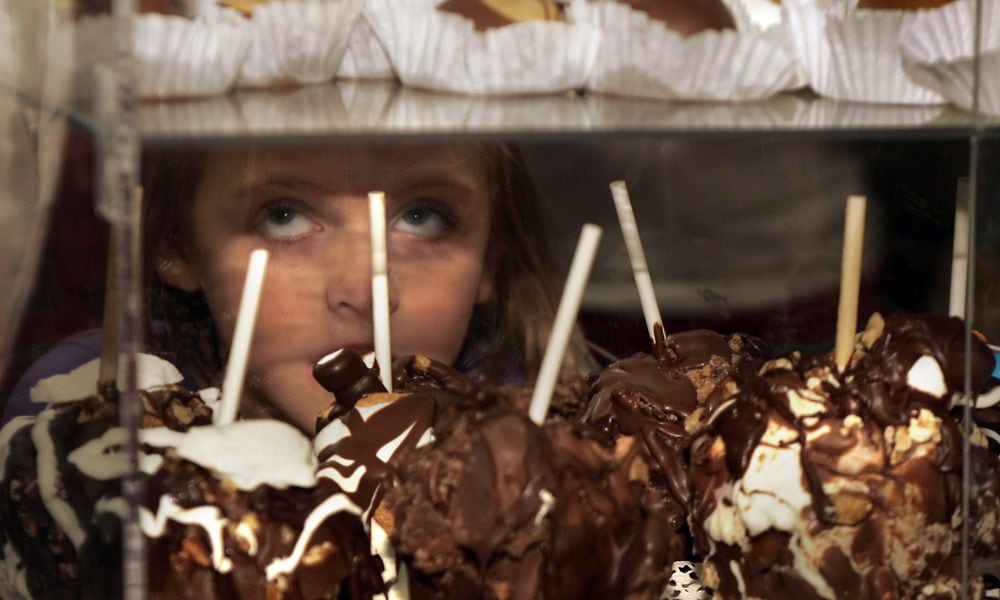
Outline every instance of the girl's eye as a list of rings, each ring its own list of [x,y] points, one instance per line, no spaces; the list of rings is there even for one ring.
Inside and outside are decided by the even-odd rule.
[[[436,238],[446,233],[451,224],[451,220],[443,209],[430,205],[423,204],[408,207],[398,215],[394,223],[394,228],[403,232],[427,238]]]
[[[316,226],[314,222],[297,209],[280,205],[266,208],[260,219],[259,226],[265,235],[275,238],[295,238],[306,234]]]

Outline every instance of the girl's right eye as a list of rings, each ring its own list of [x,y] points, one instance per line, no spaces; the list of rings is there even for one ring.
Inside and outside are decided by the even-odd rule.
[[[318,227],[315,222],[298,209],[285,205],[275,205],[264,208],[259,218],[258,226],[263,233],[269,237],[279,239],[290,239],[303,236]]]

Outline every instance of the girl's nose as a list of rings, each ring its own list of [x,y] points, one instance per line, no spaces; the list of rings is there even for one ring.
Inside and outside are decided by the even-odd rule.
[[[369,240],[365,238],[352,246],[341,250],[338,257],[331,262],[327,286],[327,304],[330,311],[336,313],[350,313],[368,320],[372,320],[372,284],[370,246]],[[398,292],[392,270],[391,251],[389,261],[389,304],[390,312],[394,312],[398,306]]]

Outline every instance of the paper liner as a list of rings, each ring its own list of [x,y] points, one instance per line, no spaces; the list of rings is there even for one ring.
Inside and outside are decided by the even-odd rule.
[[[482,32],[475,31],[471,20],[455,14],[440,12],[434,8],[437,0],[370,0],[371,25],[382,42],[396,72],[405,85],[471,94],[519,94],[563,91],[582,87],[600,44],[600,33],[594,27],[557,22],[533,22],[519,23]]]
[[[371,25],[365,11],[357,21],[351,35],[347,49],[337,73],[337,78],[364,79],[376,79],[395,78],[395,73],[384,48]]]
[[[937,10],[919,12],[900,34],[904,68],[915,81],[939,93],[947,99],[966,110],[972,110],[975,75],[974,44],[975,4],[969,0],[960,0]],[[1000,6],[992,2],[984,2],[981,20],[980,111],[990,114],[1000,114]]]
[[[137,95],[148,98],[174,98],[218,94],[230,88],[235,80],[249,45],[249,34],[247,28],[235,23],[217,22],[213,23],[157,14],[146,14],[135,17],[132,29]]]
[[[249,21],[252,33],[252,41],[238,78],[238,85],[252,87],[316,83],[332,79],[340,64],[348,45],[352,31],[363,7],[363,0],[286,0],[279,2],[269,2],[255,8]]]
[[[811,87],[819,94],[839,100],[879,103],[908,104],[932,104],[944,102],[943,96],[913,82],[903,70],[899,39],[902,28],[914,16],[908,11],[859,11],[847,13],[847,7],[825,9],[818,7],[809,0],[786,0],[782,3],[784,18],[792,35],[795,48],[805,67]]]
[[[665,590],[659,600],[709,600],[712,596],[711,590],[703,585],[700,574],[700,564],[689,561],[677,561],[673,564],[672,573]]]
[[[599,26],[603,37],[601,49],[587,82],[588,89],[619,94],[670,99],[724,100],[757,100],[794,87],[800,83],[795,56],[781,42],[780,32],[766,34],[755,31],[710,30],[685,38],[670,30],[662,23],[622,3],[605,1],[594,3],[583,2],[573,5],[573,17],[581,22]]]

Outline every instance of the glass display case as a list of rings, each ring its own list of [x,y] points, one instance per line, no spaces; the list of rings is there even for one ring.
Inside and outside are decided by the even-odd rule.
[[[462,568],[420,563],[427,547],[477,564],[477,592],[543,597],[547,579],[574,577],[600,597],[648,597],[650,581],[677,594],[697,594],[697,585],[681,586],[691,560],[725,596],[839,597],[886,592],[891,597],[975,597],[1000,591],[999,367],[992,371],[1000,336],[1000,118],[984,112],[996,33],[989,1],[972,2],[974,56],[971,110],[950,102],[898,104],[835,100],[803,84],[759,99],[733,102],[638,97],[577,90],[538,94],[464,94],[422,89],[389,77],[223,90],[190,98],[141,99],[152,74],[132,3],[0,2],[0,95],[0,186],[0,391],[6,424],[0,437],[0,541],[4,550],[0,597],[184,597],[181,590],[211,597],[364,597],[408,569],[413,588],[387,597],[423,596]],[[409,392],[413,422],[425,428],[459,411],[418,384],[473,399],[469,386],[523,409],[539,377],[582,225],[604,229],[565,353],[542,446],[551,472],[505,467],[481,420],[469,425],[489,456],[447,445],[453,430],[408,428],[387,446],[452,452],[447,458],[414,460],[380,476],[396,531],[353,496],[365,471],[322,477],[366,452],[343,442],[371,415],[348,404],[349,391],[320,368],[335,349],[380,353],[367,195],[380,190],[388,203],[387,296],[395,379],[365,389]],[[449,538],[527,508],[483,494],[468,509],[446,504],[478,484],[467,471],[501,469],[533,493],[530,523],[542,530],[510,545]],[[845,201],[858,195],[868,198],[862,229],[853,359],[838,370],[834,358],[845,263]],[[570,458],[562,422],[586,422],[606,435],[597,467]],[[632,263],[608,185],[626,182],[646,265]],[[250,252],[269,251],[250,340],[240,344]],[[594,553],[584,569],[565,571],[547,554],[554,530]],[[227,389],[236,389],[241,419],[271,426],[227,435],[219,419]],[[641,564],[673,563],[654,577],[631,564],[600,580],[605,545]],[[637,272],[647,273],[664,329],[655,341],[635,284]],[[433,498],[443,517],[408,496],[422,478],[453,491]],[[692,387],[691,406],[680,410],[655,400],[679,380]],[[666,388],[614,374],[640,372],[629,360],[654,362]],[[610,488],[621,477],[656,489],[638,500]],[[644,447],[642,467],[622,467],[626,437]],[[626,404],[644,416],[633,422],[599,403]],[[582,504],[557,499],[568,476]],[[518,570],[538,551],[550,571]],[[425,354],[446,374],[404,359]],[[607,503],[643,516],[603,516]],[[567,530],[575,509],[590,528]],[[935,364],[929,376],[914,367],[925,357]],[[529,580],[535,588],[510,592],[511,582]],[[430,393],[432,410],[412,399]],[[666,473],[677,463],[682,485]]]

